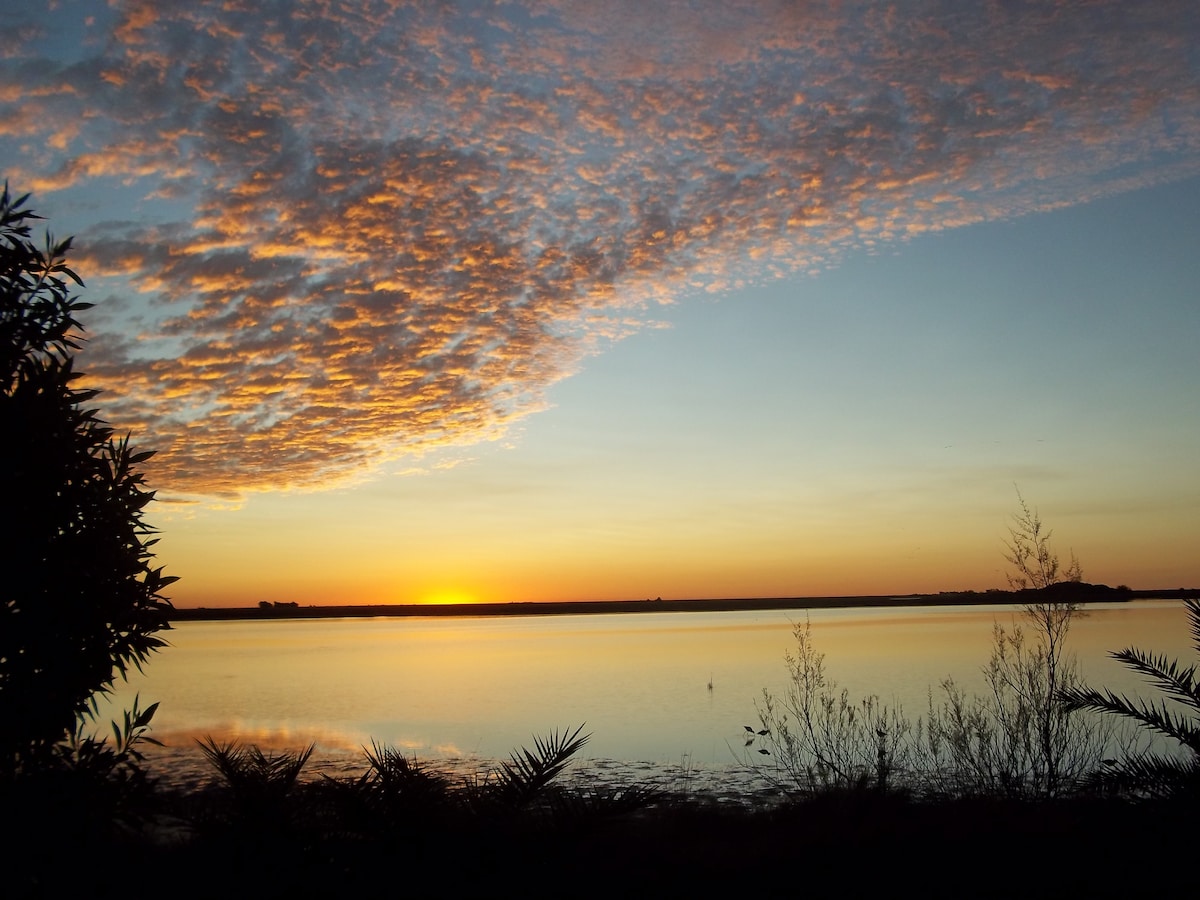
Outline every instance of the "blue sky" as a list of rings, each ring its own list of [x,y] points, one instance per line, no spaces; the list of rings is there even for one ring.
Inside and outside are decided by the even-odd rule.
[[[105,392],[105,415],[159,453],[149,465],[162,553],[181,606],[284,600],[370,602],[901,592],[1004,585],[1001,546],[1019,487],[1096,580],[1150,587],[1200,583],[1194,551],[1200,532],[1197,204],[1200,184],[1200,15],[1190,3],[1004,4],[459,4],[160,4],[67,2],[4,9],[0,21],[18,39],[0,63],[0,145],[11,181],[60,232],[79,235],[75,262],[95,303],[81,365]]]

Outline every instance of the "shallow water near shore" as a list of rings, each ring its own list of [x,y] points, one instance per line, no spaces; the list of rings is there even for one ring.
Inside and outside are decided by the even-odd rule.
[[[151,768],[169,784],[184,786],[213,779],[195,739],[241,740],[276,752],[316,744],[308,775],[361,773],[371,742],[390,745],[456,778],[473,778],[537,736],[583,724],[592,736],[573,769],[593,784],[652,783],[665,789],[730,796],[750,794],[763,786],[742,764],[743,725],[757,725],[754,707],[764,688],[780,694],[786,683],[785,653],[794,647],[793,625],[808,618],[817,650],[826,654],[826,672],[855,697],[876,693],[887,704],[899,703],[912,718],[925,713],[931,688],[937,701],[940,682],[949,675],[969,690],[982,691],[980,668],[988,659],[994,623],[1020,624],[1019,607],[928,607],[560,616],[183,622],[165,636],[171,642],[100,709],[104,724],[139,697],[142,707],[160,701],[152,735],[168,746],[148,752]],[[1143,601],[1090,605],[1072,626],[1069,642],[1089,683],[1129,693],[1146,692],[1145,685],[1106,655],[1130,645],[1190,662],[1194,654],[1181,601]]]

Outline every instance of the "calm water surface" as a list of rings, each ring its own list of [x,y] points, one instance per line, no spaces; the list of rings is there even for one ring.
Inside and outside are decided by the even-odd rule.
[[[580,758],[592,766],[641,764],[662,770],[719,769],[735,763],[743,724],[755,724],[755,704],[765,687],[778,694],[786,684],[785,652],[794,647],[793,624],[809,618],[817,650],[826,654],[826,672],[857,696],[873,693],[916,716],[926,709],[928,691],[949,676],[972,689],[983,689],[980,667],[988,658],[994,621],[1010,626],[1021,614],[1012,606],[989,607],[715,612],[483,618],[373,618],[180,623],[168,636],[171,644],[114,695],[111,708],[122,709],[139,693],[143,706],[159,701],[153,734],[168,745],[165,760],[196,777],[201,768],[195,738],[242,739],[270,748],[299,748],[316,741],[316,757],[334,767],[357,764],[372,740],[455,766],[486,763],[555,729],[584,724],[593,736]],[[1095,605],[1071,627],[1070,644],[1091,684],[1136,692],[1142,685],[1105,654],[1130,645],[1190,661],[1193,655],[1184,607],[1178,600]]]

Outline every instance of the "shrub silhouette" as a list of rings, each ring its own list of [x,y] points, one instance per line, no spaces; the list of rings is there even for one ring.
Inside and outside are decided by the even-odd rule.
[[[1071,561],[1065,570],[1061,568],[1058,556],[1050,544],[1052,532],[1044,527],[1036,509],[1031,510],[1018,488],[1017,493],[1019,510],[1009,531],[1010,537],[1005,543],[1005,560],[1015,568],[1006,576],[1012,590],[1042,590],[1063,582],[1078,583],[1082,581],[1082,572],[1080,563],[1072,550]]]
[[[152,566],[153,530],[142,521],[143,511],[155,494],[145,487],[138,467],[153,454],[133,450],[127,438],[118,438],[88,405],[99,392],[76,389],[72,356],[83,337],[75,314],[91,306],[72,296],[68,282],[83,283],[64,260],[72,239],[55,242],[48,233],[41,249],[30,238],[30,221],[40,218],[24,206],[29,195],[13,198],[6,185],[0,199],[0,435],[0,464],[7,535],[0,545],[0,723],[0,773],[13,774],[45,761],[59,742],[75,733],[82,716],[94,709],[94,698],[165,643],[154,633],[168,627],[170,604],[160,593],[173,579]]]
[[[1065,571],[1050,543],[1051,533],[1018,491],[1018,510],[1005,545],[1005,558],[1014,568],[1007,578],[1022,599],[1024,624],[994,625],[991,656],[982,670],[987,689],[982,695],[968,694],[951,677],[941,681],[941,704],[930,690],[928,718],[911,720],[897,704],[886,705],[877,694],[855,699],[826,674],[823,653],[816,651],[809,623],[794,626],[796,651],[785,654],[789,679],[781,696],[765,690],[757,708],[760,727],[744,726],[744,758],[767,782],[790,793],[918,791],[929,795],[1049,798],[1071,794],[1081,779],[1098,765],[1114,733],[1108,724],[1057,701],[1062,691],[1080,687],[1079,661],[1065,647],[1072,619],[1081,614],[1073,588],[1081,586],[1082,570],[1074,552]],[[770,759],[752,762],[750,751]]]
[[[400,841],[408,848],[443,843],[444,836],[503,832],[508,838],[532,833],[561,835],[644,809],[663,797],[658,789],[636,785],[617,788],[584,788],[562,785],[560,777],[589,738],[581,726],[534,737],[535,749],[521,748],[496,766],[459,783],[391,747],[374,742],[364,751],[369,768],[356,778],[323,777],[306,783],[298,780],[315,747],[270,756],[255,746],[235,742],[219,743],[210,737],[199,742],[202,752],[221,777],[225,790],[211,797],[201,816],[209,836],[231,835],[237,843],[250,842],[257,849],[282,838],[285,843],[303,834],[327,836],[337,840]]]

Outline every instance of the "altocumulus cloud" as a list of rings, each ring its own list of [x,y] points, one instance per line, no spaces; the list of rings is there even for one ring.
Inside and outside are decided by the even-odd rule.
[[[102,206],[79,235],[78,268],[91,276],[89,299],[99,299],[84,367],[106,391],[105,415],[161,450],[154,479],[169,493],[213,495],[334,483],[401,454],[492,438],[544,403],[545,388],[573,371],[580,359],[653,320],[655,305],[828,265],[844,253],[927,232],[1076,202],[1200,171],[1200,8],[1192,0],[964,3],[959,0],[689,4],[624,2],[407,3],[378,1],[31,2],[0,11],[7,42],[0,65],[0,146],[14,187],[50,197],[60,208]]]

